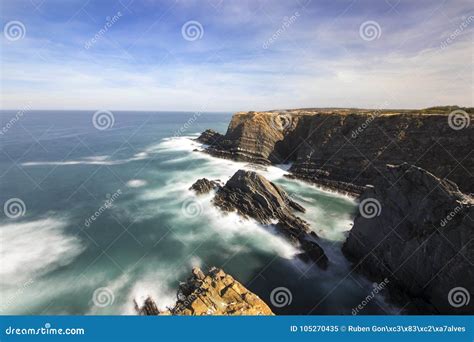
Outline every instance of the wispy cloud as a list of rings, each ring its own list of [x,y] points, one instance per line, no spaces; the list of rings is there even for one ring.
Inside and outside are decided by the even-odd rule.
[[[128,0],[95,2],[79,1],[9,1],[2,2],[2,25],[16,19],[25,25],[26,33],[23,39],[11,41],[2,35],[1,66],[2,108],[21,108],[26,98],[33,108],[83,109],[194,110],[205,105],[208,110],[247,110],[296,107],[339,106],[373,107],[385,103],[398,108],[423,107],[441,104],[473,105],[472,72],[472,37],[474,22],[470,23],[447,47],[440,46],[474,11],[468,1],[448,1],[444,3],[399,1],[321,1],[299,0],[294,2],[256,1],[139,1]],[[199,21],[204,30],[202,38],[192,41],[183,39],[181,29],[183,24],[191,20]],[[359,31],[361,23],[374,20],[380,27],[379,38],[369,41],[362,39]],[[118,11],[121,17],[107,27]],[[85,46],[95,37],[100,37],[90,47]],[[263,47],[270,37],[275,38],[270,45]],[[296,20],[291,19],[297,11]]]

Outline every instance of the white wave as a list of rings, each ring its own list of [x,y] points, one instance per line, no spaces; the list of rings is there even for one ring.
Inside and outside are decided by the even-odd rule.
[[[110,303],[104,307],[100,307],[94,304],[92,296],[91,295],[90,302],[89,315],[106,314],[117,314],[116,309],[122,303],[118,303],[120,297],[120,293],[132,280],[132,269],[128,269],[127,271],[123,273],[118,277],[108,282],[97,282],[94,286],[97,288],[95,289],[103,287],[107,289],[107,292],[111,294],[108,299]]]
[[[178,137],[165,138],[159,143],[148,148],[148,149],[153,152],[161,150],[184,151],[192,151],[197,148],[202,148],[203,144],[199,143],[198,141],[194,140],[195,136],[182,136]]]
[[[177,138],[165,138],[160,143],[147,146],[144,150],[136,153],[131,158],[115,159],[111,159],[111,156],[88,156],[78,159],[55,161],[31,161],[22,163],[21,166],[59,166],[82,165],[120,165],[135,161],[143,160],[151,157],[151,155],[167,150],[180,151],[192,151],[196,148],[198,148],[203,145],[193,140],[194,136],[184,136]]]
[[[179,241],[189,245],[193,245],[214,239],[217,233],[226,245],[226,250],[233,250],[237,253],[246,251],[248,248],[260,250],[277,254],[284,258],[291,259],[300,251],[284,238],[278,235],[273,231],[271,226],[264,226],[258,223],[253,219],[246,219],[235,212],[224,213],[212,204],[213,193],[197,196],[186,191],[181,198],[185,200],[191,198],[195,201],[197,207],[201,208],[200,214],[195,217],[185,217],[179,213],[173,216],[177,227],[188,227],[192,225],[203,228],[196,231],[185,228],[173,230],[173,234]],[[176,212],[176,205],[170,206],[170,211]]]
[[[133,284],[127,296],[126,302],[121,309],[121,314],[130,315],[136,315],[136,314],[133,302],[136,301],[138,306],[142,306],[145,300],[149,297],[153,299],[160,310],[165,310],[169,307],[172,307],[176,302],[177,289],[170,284],[175,284],[177,280],[185,279],[185,272],[189,275],[189,269],[180,268],[170,264],[168,267],[162,266],[154,267],[154,271],[148,271],[141,275],[138,281]]]
[[[100,156],[94,156],[84,157],[84,160],[90,161],[95,162],[93,161],[98,162],[105,161],[110,158],[110,156],[104,155]]]
[[[84,248],[77,237],[71,236],[63,232],[68,222],[54,218],[48,218],[29,222],[13,223],[4,224],[0,226],[0,258],[2,265],[0,268],[0,284],[19,284],[47,273],[57,268],[68,264],[84,250]]]
[[[147,158],[149,154],[143,153],[136,153],[133,157],[125,159],[110,160],[108,156],[91,156],[85,157],[81,159],[75,160],[53,161],[39,161],[25,162],[20,165],[25,166],[59,166],[82,165],[118,165],[128,163],[134,161],[142,160]]]
[[[246,248],[247,246],[269,252],[273,252],[287,259],[292,259],[300,251],[285,239],[285,238],[275,234],[270,226],[262,226],[252,219],[243,219],[237,212],[223,213],[212,205],[204,211],[207,213],[206,218],[208,218],[210,227],[225,240],[229,240],[230,243],[236,237],[245,237],[245,243],[239,243],[238,247]]]
[[[129,180],[126,184],[128,187],[133,188],[143,187],[143,186],[147,185],[147,182],[145,180],[137,179],[131,179],[133,180]]]

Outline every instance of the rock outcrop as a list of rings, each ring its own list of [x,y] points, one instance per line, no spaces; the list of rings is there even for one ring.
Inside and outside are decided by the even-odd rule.
[[[310,228],[307,222],[296,216],[293,211],[304,212],[304,208],[289,197],[284,190],[255,172],[251,171],[238,170],[227,182],[223,187],[219,188],[214,198],[214,204],[224,211],[237,211],[241,216],[253,218],[263,225],[276,224],[276,231],[296,245],[302,248],[304,252],[300,256],[302,259],[315,262],[321,268],[326,269],[328,264],[328,259],[323,250],[318,243],[318,237]]]
[[[198,194],[205,194],[209,192],[214,189],[218,188],[220,185],[218,181],[210,180],[209,180],[205,178],[201,178],[203,179],[198,179],[189,189],[194,191]]]
[[[223,135],[213,130],[209,129],[205,131],[197,138],[199,142],[213,146],[219,143],[219,141],[223,139]]]
[[[474,314],[474,300],[470,299],[474,292],[474,202],[472,197],[462,194],[454,183],[440,179],[429,172],[420,168],[406,164],[398,166],[388,166],[376,180],[374,186],[365,191],[360,198],[359,212],[355,219],[353,227],[343,247],[343,252],[349,259],[354,261],[354,267],[378,282],[386,276],[389,280],[389,287],[393,298],[403,303],[408,311],[447,314]]]
[[[143,306],[139,307],[135,301],[135,307],[138,314],[143,315],[273,315],[273,313],[266,303],[261,300],[258,296],[251,292],[231,276],[227,274],[222,270],[216,268],[212,268],[205,274],[200,268],[194,268],[192,272],[192,276],[185,282],[180,285],[177,296],[177,303],[172,307],[165,311],[160,311],[153,299],[147,298]]]
[[[225,136],[209,130],[203,133],[199,140],[208,144],[207,152],[215,156],[263,164],[292,162],[291,173],[295,177],[316,183],[328,188],[356,195],[364,191],[366,185],[371,183],[374,178],[380,175],[386,164],[400,164],[404,162],[419,166],[433,173],[438,177],[453,180],[464,193],[474,193],[473,178],[469,171],[474,169],[474,158],[469,157],[474,141],[474,126],[469,124],[474,113],[474,108],[463,108],[465,125],[453,126],[462,129],[452,129],[453,125],[448,114],[458,107],[439,107],[422,110],[406,110],[402,111],[346,109],[304,109],[285,111],[253,112],[242,112],[234,114]]]

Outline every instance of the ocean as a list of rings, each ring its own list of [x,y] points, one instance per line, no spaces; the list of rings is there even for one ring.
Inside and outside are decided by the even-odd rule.
[[[374,284],[363,277],[350,271],[350,265],[341,253],[340,248],[357,209],[355,201],[348,197],[322,190],[313,185],[283,177],[290,165],[279,165],[256,170],[279,185],[308,210],[302,216],[322,239],[321,244],[330,260],[329,268],[325,271],[296,259],[297,249],[271,232],[271,227],[264,227],[251,220],[244,220],[235,213],[223,214],[211,204],[212,194],[197,196],[188,189],[199,178],[219,179],[224,182],[239,169],[256,169],[253,165],[215,158],[198,151],[202,146],[193,139],[209,127],[224,134],[233,113],[155,112],[114,111],[101,113],[102,118],[94,117],[94,111],[1,111],[0,193],[3,210],[0,220],[0,268],[1,314],[135,315],[133,300],[141,302],[150,295],[162,309],[175,303],[179,282],[187,279],[193,266],[222,268],[269,304],[276,314],[353,314],[353,309],[365,300],[364,309],[358,314],[387,314],[397,312],[379,293],[369,300],[364,299],[373,292]],[[289,294],[284,305],[272,305],[271,291],[285,287]]]

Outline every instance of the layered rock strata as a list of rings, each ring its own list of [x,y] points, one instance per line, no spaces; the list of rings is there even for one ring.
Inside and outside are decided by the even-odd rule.
[[[328,259],[323,250],[318,243],[319,238],[310,228],[307,222],[296,216],[293,212],[295,211],[304,212],[304,208],[289,197],[284,190],[255,172],[251,171],[238,170],[227,182],[224,186],[218,189],[213,201],[215,205],[224,211],[236,211],[244,217],[250,217],[262,224],[267,225],[274,224],[278,233],[300,248],[305,252],[298,256],[304,260],[314,262],[323,269],[326,269],[328,265]]]
[[[398,166],[389,166],[381,170],[383,176],[377,177],[373,185],[361,195],[358,215],[356,216],[353,227],[343,247],[344,254],[353,261],[355,268],[377,281],[388,278],[392,296],[403,304],[408,311],[447,314],[459,314],[474,313],[474,301],[470,298],[474,293],[474,199],[462,193],[454,183],[438,178],[428,171],[406,164]]]
[[[205,178],[203,178],[198,180],[188,189],[195,191],[198,195],[200,194],[204,194],[208,193],[212,190],[217,188],[220,187],[219,181],[209,180]]]
[[[292,162],[291,173],[295,177],[317,183],[328,188],[356,195],[364,191],[366,185],[383,172],[386,164],[399,164],[405,162],[422,167],[441,178],[446,178],[455,182],[464,193],[474,193],[473,177],[469,171],[474,169],[474,159],[471,154],[474,143],[474,131],[471,123],[474,111],[472,108],[437,107],[423,110],[408,110],[402,111],[346,109],[307,109],[284,111],[254,112],[241,112],[234,114],[225,135],[208,130],[198,140],[209,145],[205,151],[215,156],[263,164]],[[455,109],[463,111],[464,122],[454,122],[448,114]]]
[[[147,298],[143,306],[139,306],[135,301],[135,307],[138,314],[143,315],[273,315],[273,313],[266,303],[261,300],[258,296],[251,292],[231,276],[227,274],[222,270],[217,268],[211,268],[206,274],[199,268],[192,269],[192,276],[185,282],[180,285],[177,296],[177,302],[173,307],[161,312],[152,298]]]

